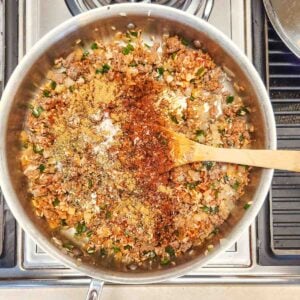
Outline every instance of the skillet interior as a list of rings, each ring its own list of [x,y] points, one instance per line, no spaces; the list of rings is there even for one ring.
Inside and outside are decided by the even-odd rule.
[[[113,25],[118,30],[125,31],[128,23],[132,23],[149,35],[161,36],[165,32],[181,35],[190,40],[199,40],[217,64],[225,66],[232,71],[235,76],[235,81],[244,88],[242,94],[245,104],[251,107],[253,112],[250,116],[250,121],[255,125],[253,148],[275,148],[275,140],[274,121],[270,104],[263,86],[253,68],[228,41],[223,35],[204,22],[179,11],[159,6],[142,4],[135,6],[135,11],[130,4],[102,8],[81,15],[65,23],[53,31],[37,44],[29,55],[18,68],[8,85],[3,97],[1,111],[1,174],[1,184],[8,203],[20,224],[44,249],[70,266],[76,268],[90,276],[117,282],[136,283],[146,283],[159,281],[183,274],[194,266],[203,264],[228,247],[236,240],[238,236],[253,220],[264,200],[271,180],[272,171],[268,170],[254,169],[251,174],[251,182],[247,189],[245,194],[226,222],[222,226],[219,235],[200,249],[196,249],[193,255],[186,255],[179,258],[175,267],[171,266],[158,270],[140,270],[128,272],[124,266],[96,266],[87,262],[79,262],[64,254],[50,242],[51,235],[42,222],[35,217],[28,199],[25,176],[21,173],[18,157],[20,151],[19,134],[22,129],[28,101],[32,98],[43,81],[55,58],[66,55],[71,52],[75,45],[75,40],[90,40],[98,38],[106,39],[114,34]],[[215,249],[205,256],[204,252],[208,244],[215,244]],[[246,213],[242,206],[249,201],[254,201],[252,206]],[[222,245],[218,244],[221,238],[225,239]],[[125,12],[126,16],[120,13]]]

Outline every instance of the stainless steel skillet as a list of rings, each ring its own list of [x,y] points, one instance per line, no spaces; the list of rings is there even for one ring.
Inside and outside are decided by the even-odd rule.
[[[29,204],[26,188],[26,181],[20,169],[18,160],[19,148],[19,134],[22,128],[26,111],[26,103],[31,99],[42,82],[47,72],[51,67],[54,58],[66,55],[72,51],[76,40],[91,40],[97,38],[108,38],[116,32],[112,28],[124,31],[130,22],[142,29],[145,33],[159,37],[165,32],[179,34],[192,41],[199,41],[217,63],[230,70],[229,75],[234,74],[234,80],[245,89],[240,94],[254,112],[251,117],[256,129],[254,136],[255,141],[253,147],[275,149],[276,143],[275,123],[272,108],[264,86],[251,63],[229,39],[208,23],[186,13],[170,8],[161,5],[143,4],[123,4],[104,7],[84,13],[67,21],[50,32],[37,43],[24,58],[11,77],[4,92],[0,106],[0,184],[7,202],[17,220],[22,227],[44,250],[67,266],[72,268],[90,277],[105,281],[129,284],[143,284],[163,281],[185,274],[194,268],[205,264],[232,245],[240,235],[253,221],[261,206],[264,201],[271,182],[273,171],[256,169],[252,172],[250,184],[245,195],[234,210],[229,218],[223,225],[218,236],[208,244],[214,243],[215,247],[208,255],[204,255],[205,244],[202,249],[197,249],[191,254],[187,254],[176,261],[176,265],[161,268],[130,270],[125,267],[102,265],[94,265],[84,260],[80,262],[74,258],[61,251],[53,242],[51,234],[45,227],[42,222],[35,217]],[[249,201],[253,202],[251,208],[246,211],[242,207]],[[94,282],[95,287],[102,285],[98,282]],[[96,293],[93,285],[91,293]],[[222,237],[222,244],[218,243]]]

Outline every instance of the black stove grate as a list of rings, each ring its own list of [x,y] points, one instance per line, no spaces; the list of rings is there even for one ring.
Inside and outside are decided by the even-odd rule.
[[[159,4],[176,8],[185,11],[189,10],[190,13],[196,14],[200,9],[203,3],[203,0],[65,0],[66,4],[73,15],[76,15],[82,12],[99,7],[115,4],[122,3],[132,3],[132,4],[140,2],[147,3]]]
[[[253,6],[253,21],[254,63],[268,87],[277,125],[278,144],[278,148],[283,149],[300,149],[300,59],[295,56],[284,44],[266,18],[262,4],[257,4]],[[271,190],[268,198],[257,220],[258,224],[258,256],[259,264],[264,265],[300,265],[300,174],[296,173],[280,171],[276,171],[274,177]],[[266,48],[264,54],[263,44]]]

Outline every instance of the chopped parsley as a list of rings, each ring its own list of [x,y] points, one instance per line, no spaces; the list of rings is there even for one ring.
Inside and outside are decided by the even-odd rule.
[[[169,116],[172,122],[176,124],[179,124],[179,122],[176,116],[172,114],[169,114]]]
[[[77,223],[75,230],[76,230],[76,235],[80,235],[85,232],[87,231],[87,226],[86,228],[85,222],[81,222],[83,223]]]
[[[250,208],[251,204],[247,203],[244,205],[244,209],[246,210]]]
[[[195,181],[193,182],[188,182],[185,184],[188,189],[191,190],[195,189],[196,187],[200,182],[201,181]]]
[[[88,254],[92,254],[95,253],[95,247],[88,247],[90,248],[86,248],[88,249],[86,250]]]
[[[195,98],[192,94],[189,99],[192,101],[196,100],[195,99]]]
[[[157,67],[157,71],[160,77],[161,76],[163,75],[165,70],[164,69],[163,67],[159,67],[158,69]]]
[[[213,166],[213,162],[209,161],[205,161],[201,163],[206,167],[207,170],[211,170],[211,169]]]
[[[131,250],[132,248],[132,246],[128,244],[124,246],[124,249],[127,250]]]
[[[144,46],[148,48],[149,50],[151,47],[149,44],[145,43],[144,42]]]
[[[90,179],[88,179],[88,188],[92,188],[93,186],[93,181]]]
[[[75,89],[75,87],[74,86],[70,86],[69,89],[70,92],[73,93]]]
[[[196,134],[195,132],[197,138],[202,137],[200,136],[205,136],[205,134],[204,130],[196,130]]]
[[[49,90],[43,90],[43,96],[46,97],[51,97],[51,94]]]
[[[139,65],[137,63],[133,61],[134,62],[132,62],[128,65],[131,67],[135,67]]]
[[[219,212],[219,207],[217,206],[211,207],[213,206],[203,206],[202,209],[204,212],[211,214],[215,214]]]
[[[226,101],[227,104],[231,104],[234,100],[234,96],[230,95],[231,96],[227,96]]]
[[[96,70],[96,74],[103,74],[108,73],[109,69],[110,71],[110,66],[107,64],[105,64],[101,67],[103,68],[97,69]]]
[[[181,42],[184,46],[188,46],[189,45],[189,41],[187,39],[183,38],[181,38]]]
[[[165,257],[161,259],[160,264],[163,265],[168,265],[171,261],[169,258]]]
[[[58,206],[60,202],[57,197],[52,201],[52,205],[55,207]],[[64,224],[64,226],[65,226],[65,225]]]
[[[105,257],[107,254],[107,252],[105,248],[101,248],[99,252],[99,253],[101,257]]]
[[[91,237],[93,233],[91,230],[87,232],[86,235],[87,237]]]
[[[74,249],[74,245],[69,242],[63,244],[63,248],[64,248],[70,251]]]
[[[232,186],[232,188],[236,191],[237,191],[240,185],[241,184],[237,181],[235,181],[235,182]]]
[[[33,145],[33,149],[34,153],[36,153],[42,155],[44,150],[43,148],[38,145],[34,144]]]
[[[129,32],[131,36],[138,37],[138,32],[136,31],[131,31]]]
[[[43,173],[45,169],[45,165],[44,164],[40,164],[38,168],[41,173]]]
[[[88,57],[90,53],[88,52],[90,51],[84,50],[82,56],[82,58],[80,59],[84,60]]]
[[[128,43],[126,47],[123,47],[122,52],[124,55],[127,55],[134,50],[134,46],[133,48],[132,44]]]
[[[120,248],[116,246],[112,246],[114,253],[117,253],[121,251],[121,249]]]
[[[56,90],[55,89],[57,85],[58,84],[54,81],[51,81],[50,86],[52,90]]]
[[[32,115],[37,118],[39,117],[44,110],[41,106],[39,106],[37,107],[32,109]]]
[[[202,77],[206,71],[207,70],[203,67],[201,67],[197,70],[196,75],[197,76]]]
[[[171,256],[169,257],[174,257],[175,255],[175,251],[173,247],[169,245],[165,247],[166,254],[167,253]]]
[[[105,215],[106,220],[107,219],[110,219],[112,217],[112,213],[109,211],[107,211]]]
[[[249,110],[245,107],[241,107],[237,112],[236,114],[239,116],[244,116],[249,113]]]
[[[91,44],[91,49],[94,50],[98,49],[99,48],[97,43],[95,42]]]

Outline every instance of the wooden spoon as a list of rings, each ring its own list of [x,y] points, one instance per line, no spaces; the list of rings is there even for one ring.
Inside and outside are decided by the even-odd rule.
[[[205,145],[198,143],[186,138],[184,134],[174,132],[160,126],[156,126],[166,136],[169,142],[170,152],[174,167],[189,163],[203,161],[211,161],[231,163],[265,168],[276,169],[300,172],[300,151],[280,150],[261,150],[243,149],[219,148]]]

